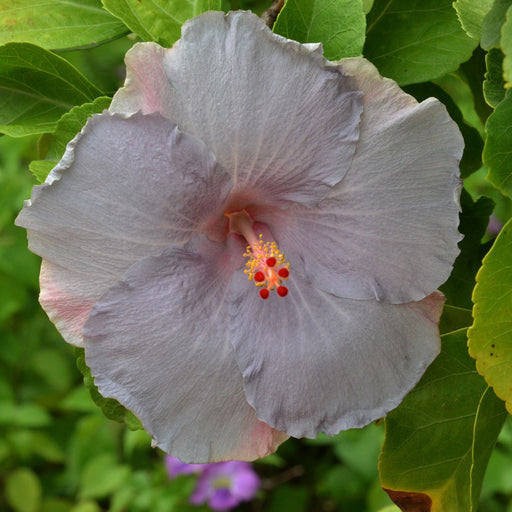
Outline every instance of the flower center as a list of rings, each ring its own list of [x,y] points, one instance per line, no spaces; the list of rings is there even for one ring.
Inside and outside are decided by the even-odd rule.
[[[260,289],[259,294],[262,299],[267,299],[271,291],[275,289],[280,297],[285,297],[288,293],[288,288],[281,283],[289,278],[289,264],[285,259],[284,255],[278,248],[275,242],[265,242],[261,233],[258,237],[253,228],[253,222],[250,216],[245,209],[238,211],[225,213],[229,220],[229,231],[243,236],[248,243],[244,257],[248,258],[244,272],[250,281],[254,281],[255,285]]]
[[[216,489],[230,489],[232,485],[232,482],[230,478],[226,476],[220,476],[213,481],[213,488]]]

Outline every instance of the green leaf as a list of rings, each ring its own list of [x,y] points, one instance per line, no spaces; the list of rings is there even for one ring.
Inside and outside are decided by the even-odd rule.
[[[112,14],[120,19],[135,33],[144,41],[154,41],[166,47],[172,46],[181,36],[181,25],[187,20],[209,10],[221,10],[221,0],[147,0],[143,1],[137,0],[102,0],[104,7]]]
[[[310,496],[307,489],[304,487],[293,486],[285,483],[280,485],[274,489],[270,497],[270,504],[268,507],[268,512],[307,512],[309,509]]]
[[[0,272],[0,290],[9,290],[9,294],[2,294],[0,302],[0,323],[7,319],[24,308],[26,301],[26,294],[24,289],[18,286],[16,281],[8,276],[2,275]]]
[[[91,116],[96,113],[101,113],[110,106],[111,98],[102,96],[91,103],[86,103],[71,109],[68,113],[64,114],[57,124],[55,131],[49,137],[47,141],[47,150],[46,159],[57,162],[61,159],[65,151],[67,145],[81,130]]]
[[[99,505],[94,501],[87,500],[87,501],[82,502],[74,506],[69,512],[101,512],[101,509]]]
[[[47,160],[37,160],[33,161],[29,164],[29,168],[39,182],[43,183],[46,179],[49,173],[62,157],[65,151],[67,145],[81,130],[90,116],[95,113],[99,113],[108,108],[112,98],[102,96],[98,98],[93,102],[74,107],[68,113],[64,114],[58,122],[53,134],[45,134],[40,138],[39,145]]]
[[[256,14],[260,16],[268,9],[272,7],[272,1],[266,0],[222,0],[221,3],[222,10],[226,12],[237,9],[242,10],[249,10]]]
[[[490,458],[483,484],[481,498],[485,499],[497,493],[510,496],[512,493],[512,457],[510,457],[510,447],[511,449],[510,435],[512,428],[512,417],[509,416],[499,436],[496,448]]]
[[[503,194],[512,197],[512,130],[510,129],[512,118],[512,91],[508,90],[503,101],[498,104],[493,114],[489,116],[486,125],[487,136],[483,153],[483,159],[484,163],[489,169],[488,178],[494,186],[501,190]]]
[[[453,4],[463,28],[469,36],[478,41],[480,41],[483,21],[485,16],[490,10],[493,4],[493,0],[456,0]]]
[[[499,103],[505,98],[505,92],[503,74],[503,61],[504,57],[502,51],[499,49],[493,48],[486,54],[486,63],[487,71],[485,74],[485,80],[483,83],[483,89],[485,100],[491,107],[496,108]]]
[[[65,463],[65,456],[62,450],[54,440],[48,436],[35,430],[15,429],[7,433],[7,438],[11,447],[20,458],[27,459],[35,454],[50,462],[57,463]]]
[[[39,479],[33,471],[27,468],[20,468],[7,476],[5,487],[7,501],[12,508],[17,512],[36,512],[40,509],[42,491]]]
[[[508,9],[512,4],[512,0],[494,0],[493,6],[484,18],[482,28],[481,45],[483,49],[488,50],[500,47],[501,33],[501,28],[505,20],[506,13]]]
[[[50,172],[55,166],[57,162],[44,160],[34,160],[29,165],[29,169],[35,177],[39,183],[43,183],[47,177]]]
[[[333,447],[333,451],[339,460],[343,462],[345,467],[365,478],[367,482],[373,480],[377,475],[377,469],[374,463],[377,461],[384,434],[382,426],[378,426],[371,424],[362,429],[353,429],[342,432],[336,436],[336,443]]]
[[[367,37],[363,54],[378,67],[382,75],[392,78],[402,85],[432,80],[457,69],[461,63],[469,59],[477,42],[466,35],[459,22],[451,0],[376,0],[367,18]]]
[[[421,381],[406,397],[400,406],[386,417],[386,438],[382,449],[379,466],[382,484],[396,503],[404,506],[403,510],[427,510],[433,512],[475,512],[486,466],[507,414],[502,403],[478,374],[467,352],[465,329],[443,336],[442,353],[428,369]],[[416,509],[405,507],[407,500],[416,499]]]
[[[362,1],[363,9],[365,15],[369,13],[371,10],[373,6],[374,0],[364,0]]]
[[[505,82],[505,87],[509,89],[512,85],[512,5],[507,12],[505,21],[501,29],[501,46],[504,55],[503,68],[503,75]]]
[[[135,430],[142,429],[143,427],[139,419],[130,411],[125,408],[115,400],[111,398],[104,398],[99,392],[94,383],[94,380],[88,367],[85,361],[85,350],[80,348],[74,348],[77,359],[77,366],[84,377],[84,383],[89,390],[93,401],[100,407],[107,418],[121,423],[125,423],[130,429]]]
[[[472,323],[473,319],[472,316],[471,309],[462,308],[445,304],[439,326],[440,333],[443,334],[449,333],[460,329],[469,327]]]
[[[461,68],[456,72],[448,74],[432,82],[440,87],[447,93],[460,111],[462,115],[463,123],[476,129],[480,138],[480,146],[476,160],[472,165],[469,161],[468,163],[473,170],[478,164],[481,168],[481,152],[483,148],[483,144],[484,124],[476,110],[475,102],[479,100],[474,96],[474,91],[468,81],[465,74],[461,72]],[[467,142],[465,141],[466,147],[464,148],[466,156],[473,152],[472,149],[467,147]],[[449,106],[447,106],[449,112],[452,118],[461,126],[461,124],[456,117],[452,114]],[[479,84],[479,88],[482,88],[483,72]],[[479,93],[484,102],[483,98],[483,93]]]
[[[445,294],[449,305],[467,309],[472,309],[471,295],[475,284],[475,279],[483,257],[485,253],[485,246],[480,245],[489,222],[489,217],[494,208],[494,203],[491,199],[484,197],[479,198],[477,202],[473,202],[471,196],[463,189],[461,195],[461,203],[462,211],[460,215],[459,231],[465,236],[459,244],[460,253],[455,262],[453,271],[448,281],[439,288]]]
[[[483,265],[477,276],[477,285],[474,291],[473,299],[475,304],[473,309],[474,323],[469,332],[469,353],[477,361],[476,366],[480,374],[484,376],[488,384],[493,387],[498,397],[506,401],[507,410],[512,414],[512,257],[512,221],[511,219],[501,231],[492,248],[483,260]]]
[[[85,467],[81,476],[80,489],[79,493],[82,498],[102,498],[117,490],[128,477],[131,469],[125,465],[119,465],[113,455],[109,454],[102,454],[90,460]]]
[[[478,115],[483,127],[489,116],[493,111],[486,102],[484,97],[482,84],[487,70],[485,60],[486,53],[478,46],[473,53],[472,57],[467,62],[462,63],[457,73],[466,82],[470,89],[473,96],[473,106],[474,112]]]
[[[126,26],[103,9],[100,0],[52,0],[50,8],[48,0],[0,0],[0,44],[11,42],[29,42],[50,49],[63,49],[92,46],[119,36],[128,32]]]
[[[50,132],[54,130],[60,117],[76,105],[91,101],[101,95],[100,91],[64,59],[40,47],[27,43],[9,43],[0,47],[0,132],[12,136],[20,136]]]
[[[101,455],[109,454],[115,456],[120,447],[120,429],[121,425],[106,420],[97,407],[95,413],[80,417],[75,426],[68,444],[67,455],[67,480],[73,488],[77,488],[82,477],[83,471],[88,462]]]
[[[309,43],[322,42],[324,50],[324,56],[331,60],[338,60],[344,57],[361,56],[365,37],[365,18],[361,0],[287,0],[276,21],[273,28],[274,32],[290,39],[296,40],[302,43]]]
[[[71,502],[65,499],[52,497],[44,500],[41,507],[40,512],[71,512],[72,504]]]
[[[64,392],[68,390],[73,383],[75,373],[69,363],[68,359],[61,349],[42,348],[34,353],[30,361],[31,370],[42,378],[47,386],[51,389],[58,392]]]
[[[6,402],[0,402],[0,425],[33,427],[40,427],[49,425],[51,421],[51,417],[43,407],[35,404],[24,404],[18,405]]]
[[[92,401],[90,393],[88,389],[82,385],[80,385],[69,392],[64,399],[59,402],[59,409],[66,411],[87,412],[93,412],[97,410],[97,405]]]

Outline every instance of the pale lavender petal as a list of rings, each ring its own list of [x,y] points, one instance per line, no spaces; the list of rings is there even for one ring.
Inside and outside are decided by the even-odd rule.
[[[354,86],[354,80],[346,75],[341,67],[328,63],[322,57],[318,47],[307,47],[273,34],[261,19],[247,12],[208,12],[184,24],[181,40],[165,52],[153,43],[134,46],[127,56],[127,85],[117,92],[110,108],[117,112],[149,111],[156,109],[173,121],[185,131],[199,137],[215,154],[219,163],[232,174],[236,189],[250,203],[252,199],[278,204],[290,200],[310,206],[323,197],[331,186],[339,182],[349,168],[356,146],[361,109],[359,92]],[[164,73],[168,83],[162,86]]]
[[[39,302],[65,340],[69,343],[76,346],[83,346],[82,329],[94,304],[103,291],[110,287],[112,283],[108,278],[91,275],[87,276],[79,272],[70,271],[63,267],[43,259],[41,266],[39,282],[40,288]]]
[[[111,112],[132,113],[139,111],[145,114],[159,112],[164,116],[169,106],[171,90],[163,66],[165,55],[168,50],[153,42],[136,43],[127,53],[125,57],[125,62],[127,69],[127,75],[124,87],[117,91],[115,95],[115,103],[110,107]]]
[[[159,447],[186,463],[199,463],[230,459],[250,460],[267,455],[286,439],[286,435],[259,421],[244,397],[242,380],[228,340],[228,306],[230,282],[234,270],[242,264],[240,246],[230,247],[198,237],[184,249],[170,248],[159,256],[145,259],[132,266],[121,281],[110,289],[94,307],[84,329],[86,359],[101,395],[115,398],[138,416]]]
[[[457,230],[458,222],[460,185],[458,165],[463,149],[463,141],[459,131],[441,103],[431,98],[420,104],[400,90],[395,82],[381,77],[373,66],[363,59],[343,60],[343,66],[356,77],[364,94],[360,141],[350,169],[344,178],[314,210],[297,205],[284,212],[265,210],[257,218],[269,225],[274,236],[290,260],[295,260],[315,285],[340,297],[359,299],[375,299],[398,303],[420,300],[438,288],[449,276],[458,251],[457,243],[461,238]]]
[[[86,311],[135,262],[147,256],[158,254],[168,245],[183,243],[197,233],[204,231],[221,216],[230,187],[229,177],[217,166],[213,155],[199,140],[178,130],[176,126],[158,114],[146,116],[136,114],[128,118],[106,112],[93,118],[69,146],[62,161],[51,173],[46,183],[34,188],[31,200],[27,202],[15,223],[28,229],[29,247],[46,261],[41,278],[43,306],[68,342],[81,345],[80,331],[86,317]],[[73,317],[72,309],[82,312]]]
[[[320,430],[332,436],[342,430],[364,426],[383,416],[398,405],[409,390],[413,388],[440,350],[438,324],[444,298],[438,291],[419,303],[393,305],[372,300],[360,301],[340,298],[318,289],[295,273],[288,280],[289,293],[284,299],[274,293],[265,301],[260,298],[254,286],[237,273],[234,278],[234,296],[230,311],[230,331],[236,359],[243,374],[246,397],[262,421],[295,437],[315,437]]]

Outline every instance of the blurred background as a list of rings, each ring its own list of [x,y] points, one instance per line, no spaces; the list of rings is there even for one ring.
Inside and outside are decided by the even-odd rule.
[[[93,401],[78,369],[73,349],[63,341],[38,304],[38,278],[40,259],[27,251],[25,231],[14,226],[13,221],[36,181],[28,169],[29,162],[38,158],[37,137],[15,139],[0,136],[0,511],[29,512],[161,512],[210,510],[208,505],[193,505],[188,502],[201,476],[195,473],[170,477],[161,451],[151,448],[149,436],[143,431],[132,431],[122,424],[107,419]],[[380,487],[377,468],[379,451],[384,435],[384,424],[342,433],[334,438],[322,436],[315,440],[289,440],[276,454],[254,463],[253,467],[260,479],[260,486],[253,499],[236,506],[233,510],[276,512],[371,512],[397,510]],[[128,38],[122,38],[91,50],[74,51],[62,54],[108,95],[112,95],[124,80],[123,55],[134,42]],[[505,426],[491,460],[483,488],[480,512],[512,512],[512,425],[509,421]],[[483,169],[471,176],[465,186],[475,198],[482,194],[494,197],[493,189],[485,180]],[[510,204],[498,198],[498,211],[506,219],[510,214]]]

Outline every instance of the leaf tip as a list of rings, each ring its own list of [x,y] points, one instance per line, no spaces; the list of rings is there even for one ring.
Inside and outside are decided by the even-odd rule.
[[[383,488],[388,494],[393,502],[404,512],[431,512],[432,508],[432,499],[427,494],[416,492],[396,491]]]

